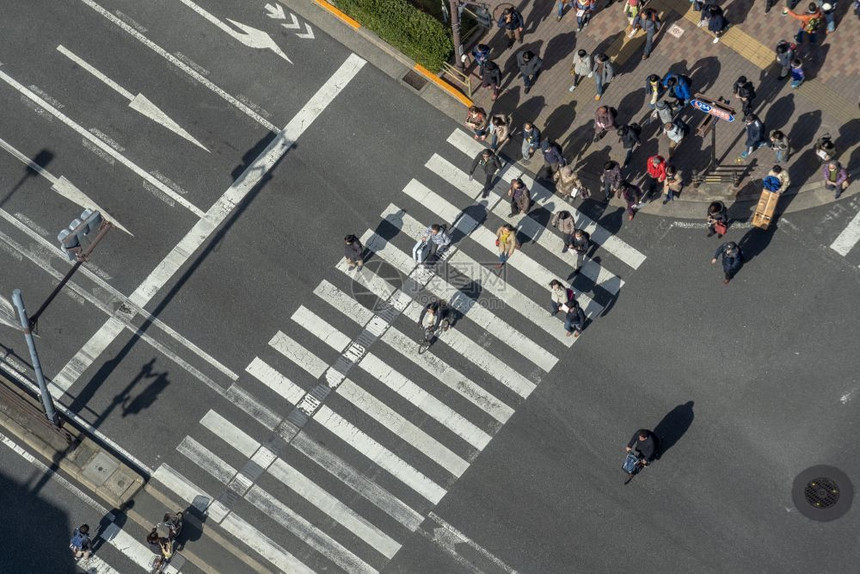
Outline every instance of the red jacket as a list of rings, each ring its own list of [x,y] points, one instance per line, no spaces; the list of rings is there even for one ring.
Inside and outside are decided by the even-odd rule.
[[[661,156],[656,155],[649,158],[647,162],[647,173],[653,178],[661,182],[666,179],[666,162]],[[659,164],[655,167],[652,160],[659,159]]]

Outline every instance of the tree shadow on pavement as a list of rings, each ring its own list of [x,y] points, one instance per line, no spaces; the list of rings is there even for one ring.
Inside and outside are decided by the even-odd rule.
[[[691,426],[695,417],[693,409],[694,401],[688,401],[687,403],[677,406],[664,416],[653,431],[657,438],[657,451],[655,457],[659,461],[683,436]]]

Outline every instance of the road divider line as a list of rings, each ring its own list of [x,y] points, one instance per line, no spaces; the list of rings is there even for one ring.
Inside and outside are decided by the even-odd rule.
[[[352,53],[340,67],[311,98],[296,115],[216,202],[138,287],[128,299],[135,307],[144,308],[152,299],[180,270],[212,236],[264,177],[287,152],[304,132],[349,84],[367,62]],[[87,355],[79,353],[60,371],[66,375],[70,385],[77,381],[86,368],[95,362],[114,339],[103,334],[110,332],[112,326],[110,318],[93,336],[83,349]],[[66,370],[75,367],[74,376]]]
[[[106,143],[75,122],[51,104],[4,72],[0,69],[0,78],[6,83],[21,94],[47,111],[92,144],[125,166],[148,183],[177,203],[187,209],[200,218],[204,217],[204,212],[187,200],[181,195],[147,172]]]

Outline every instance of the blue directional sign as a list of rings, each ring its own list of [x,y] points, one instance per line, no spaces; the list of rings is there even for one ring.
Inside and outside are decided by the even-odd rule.
[[[733,122],[735,119],[734,115],[726,110],[701,100],[694,99],[689,102],[693,107],[705,113],[707,113],[728,122]]]

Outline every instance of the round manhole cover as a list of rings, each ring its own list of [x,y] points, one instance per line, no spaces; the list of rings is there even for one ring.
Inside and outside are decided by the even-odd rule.
[[[806,485],[805,492],[805,496],[808,503],[814,507],[819,509],[828,508],[836,504],[839,499],[839,488],[837,483],[832,479],[825,477],[820,477],[811,481]]]
[[[808,518],[818,521],[829,521],[834,520],[842,516],[850,509],[853,498],[853,487],[846,474],[834,467],[821,465],[808,468],[802,472],[795,478],[792,492],[794,504],[801,513]]]

